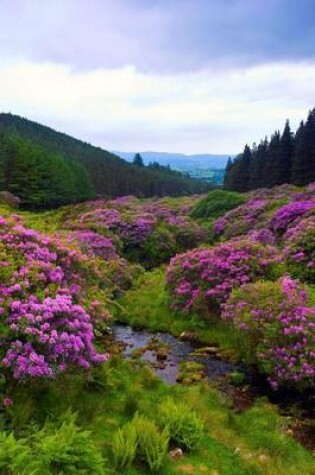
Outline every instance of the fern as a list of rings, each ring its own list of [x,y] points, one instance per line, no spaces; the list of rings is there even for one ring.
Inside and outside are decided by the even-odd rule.
[[[122,470],[130,467],[132,463],[135,458],[138,444],[138,435],[133,423],[128,423],[121,429],[116,432],[113,437],[112,448],[114,460],[115,468]]]
[[[183,403],[176,403],[169,398],[168,398],[159,406],[157,415],[159,423],[162,427],[167,427],[169,431],[171,440],[188,450],[192,450],[195,449],[203,433],[203,423],[196,413],[188,406]]]

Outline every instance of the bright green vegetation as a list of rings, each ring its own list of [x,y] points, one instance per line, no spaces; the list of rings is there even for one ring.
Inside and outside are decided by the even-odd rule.
[[[292,419],[280,415],[277,409],[264,398],[257,399],[251,408],[239,413],[234,410],[231,399],[204,381],[188,385],[168,385],[154,375],[153,371],[140,359],[128,361],[117,355],[118,348],[104,330],[110,322],[97,316],[97,307],[89,307],[97,300],[109,308],[115,319],[138,328],[145,328],[151,331],[166,331],[178,336],[184,332],[207,345],[214,343],[227,352],[238,350],[239,336],[233,326],[209,314],[203,317],[194,312],[187,316],[170,308],[170,297],[165,285],[165,266],[148,271],[121,259],[110,262],[96,258],[78,260],[78,273],[84,271],[85,285],[82,297],[94,318],[96,347],[105,349],[112,355],[108,362],[92,368],[87,372],[73,371],[62,374],[58,380],[16,381],[11,379],[8,395],[12,395],[13,404],[1,405],[0,418],[0,473],[4,475],[30,475],[115,474],[138,475],[154,473],[161,475],[185,474],[212,475],[314,475],[314,462],[310,453],[294,440],[290,430]],[[81,214],[91,211],[91,203],[82,204],[42,213],[19,212],[25,226],[61,239],[71,232]],[[172,206],[177,209],[187,206],[192,197],[159,200],[162,207]],[[128,286],[115,283],[119,301],[112,302],[112,286],[118,271],[127,273]],[[243,386],[244,374],[236,371],[230,375],[235,386]],[[182,448],[183,457],[172,459],[168,453],[177,448]],[[7,207],[1,207],[0,214],[6,216],[13,214]],[[4,395],[7,382],[0,378],[0,392]],[[138,200],[130,206],[139,205],[146,200]],[[189,373],[189,368],[183,368],[183,374]],[[80,257],[78,248],[74,248]]]
[[[86,473],[90,474],[123,473],[130,475],[156,473],[168,475],[186,473],[237,475],[312,475],[312,456],[286,434],[286,423],[266,401],[260,400],[247,412],[238,415],[232,412],[227,401],[203,383],[189,387],[167,385],[155,377],[146,366],[137,370],[117,357],[112,357],[109,363],[94,371],[88,380],[79,376],[66,377],[58,382],[44,383],[37,387],[24,385],[17,388],[14,405],[7,409],[15,437],[0,435],[0,465],[2,474],[27,475]],[[183,447],[184,458],[171,461],[165,453],[172,447]],[[2,428],[8,425],[5,417],[1,422]]]
[[[206,197],[202,199],[196,204],[191,213],[191,216],[195,218],[217,218],[223,215],[228,211],[237,207],[242,204],[246,201],[246,197],[239,193],[222,190],[213,190],[208,193]]]
[[[178,337],[183,332],[193,333],[199,341],[207,344],[213,342],[217,343],[223,348],[229,348],[236,346],[235,333],[232,327],[222,322],[209,323],[207,320],[202,320],[197,314],[191,314],[184,317],[178,312],[170,310],[170,298],[168,293],[165,288],[165,270],[162,268],[142,274],[134,285],[133,289],[129,290],[119,302],[121,306],[116,312],[116,317],[119,321],[127,323],[136,328],[146,328],[153,332],[156,331],[162,331],[169,332]]]
[[[83,166],[71,159],[66,160],[59,154],[48,151],[43,147],[35,144],[29,140],[23,139],[15,135],[8,135],[0,133],[0,189],[8,191],[19,197],[23,206],[30,209],[52,208],[71,203],[78,202],[92,198],[94,194],[87,172]]]

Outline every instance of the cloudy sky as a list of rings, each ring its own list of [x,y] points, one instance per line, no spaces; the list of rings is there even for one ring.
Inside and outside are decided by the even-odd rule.
[[[193,153],[238,153],[246,142],[251,143],[283,126],[286,118],[290,118],[293,129],[304,118],[308,110],[315,105],[315,0],[0,0],[0,102],[2,111],[19,114],[108,149],[127,151],[148,150]]]

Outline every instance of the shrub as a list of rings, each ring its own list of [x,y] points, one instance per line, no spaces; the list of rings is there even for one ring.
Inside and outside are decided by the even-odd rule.
[[[315,284],[315,217],[311,216],[300,221],[296,226],[289,229],[284,237],[285,246],[284,253],[286,264],[291,274],[303,281]]]
[[[200,200],[194,207],[191,212],[191,216],[195,218],[217,218],[223,215],[227,212],[239,206],[244,203],[246,199],[245,195],[236,192],[232,192],[223,190],[213,190],[208,193],[206,197]]]
[[[207,310],[219,309],[219,304],[227,299],[232,289],[261,277],[270,275],[279,259],[276,249],[272,246],[264,245],[248,239],[231,241],[209,249],[198,249],[174,257],[171,261],[167,273],[167,284],[171,291],[173,307],[188,312],[193,308],[201,304],[205,304]]]
[[[17,439],[12,435],[0,434],[0,463],[1,473],[32,475],[46,475],[62,474],[67,475],[92,473],[96,475],[104,475],[105,471],[104,462],[101,452],[93,443],[90,432],[86,431],[82,431],[75,425],[75,416],[67,414],[63,423],[59,427],[48,422],[40,431],[33,430],[28,439]]]
[[[4,432],[0,432],[0,471],[2,474],[21,473],[29,474],[31,472],[26,472],[28,463],[31,457],[31,453],[29,448],[25,439],[18,440],[14,437],[13,433],[9,434]]]
[[[16,219],[11,221],[0,218],[0,329],[2,336],[2,343],[0,351],[0,364],[12,372],[15,379],[36,378],[54,378],[70,367],[89,368],[90,364],[106,360],[108,355],[98,355],[93,346],[93,327],[90,316],[82,306],[77,304],[80,286],[74,283],[79,276],[73,271],[74,261],[72,253],[62,248],[60,244],[55,243],[49,238],[35,231],[18,224]]]
[[[286,230],[300,219],[306,215],[314,213],[315,209],[315,200],[311,200],[309,201],[296,201],[285,205],[278,209],[270,221],[268,227],[274,232],[279,234],[283,234]]]
[[[136,429],[138,436],[138,451],[140,458],[146,462],[152,472],[156,472],[161,468],[167,452],[169,441],[169,436],[167,430],[160,432],[155,424],[151,421],[137,414],[133,420],[133,423]]]
[[[131,422],[124,425],[122,429],[118,430],[114,436],[112,448],[116,468],[128,468],[136,457],[140,462],[144,462],[149,467],[152,472],[158,471],[161,467],[164,461],[168,449],[169,437],[167,430],[159,431],[155,423],[142,416],[137,413]]]
[[[115,467],[115,468],[119,470],[123,470],[130,467],[136,456],[137,449],[138,445],[138,436],[137,431],[133,423],[128,423],[123,426],[123,428],[119,429],[115,432],[113,436],[112,449]]]
[[[189,450],[195,449],[203,434],[203,424],[201,420],[194,411],[192,411],[190,407],[182,403],[176,403],[170,399],[167,399],[159,406],[157,414],[158,419],[158,423],[167,428],[170,436],[170,440],[177,444],[184,449]]]
[[[257,226],[262,214],[264,214],[268,209],[270,205],[266,199],[260,198],[254,198],[241,205],[225,214],[223,217],[219,217],[215,222],[213,226],[213,231],[216,236],[224,235],[224,237],[229,238],[245,234]]]
[[[276,389],[281,385],[287,385],[302,389],[314,386],[315,364],[314,340],[315,336],[315,308],[310,301],[306,289],[288,276],[284,276],[277,283],[269,282],[261,282],[245,285],[232,293],[226,304],[222,306],[223,310],[222,318],[232,321],[238,330],[239,336],[240,351],[247,362],[257,364],[261,371],[267,374],[272,387]]]

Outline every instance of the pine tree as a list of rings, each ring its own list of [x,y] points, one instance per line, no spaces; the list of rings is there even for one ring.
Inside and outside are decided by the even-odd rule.
[[[305,124],[302,122],[296,134],[295,147],[292,160],[291,175],[291,183],[298,185],[305,185],[315,180],[315,108],[309,112],[307,120]]]
[[[144,167],[144,162],[140,154],[138,153],[135,154],[135,155],[132,163],[137,166],[142,167]]]
[[[277,182],[279,178],[279,172],[278,174],[280,155],[280,132],[276,131],[272,136],[268,147],[268,151],[265,170],[264,169],[264,174],[266,178],[266,186],[269,188],[281,183]]]
[[[228,187],[229,175],[233,166],[232,158],[230,157],[229,157],[227,162],[225,172],[223,185],[225,189],[226,188]]]
[[[261,141],[252,157],[250,168],[250,184],[249,189],[251,190],[266,186],[265,179],[265,171],[267,159],[268,141],[266,137],[265,140]]]
[[[246,145],[243,153],[237,156],[234,160],[232,164],[229,168],[228,173],[226,173],[225,184],[225,188],[232,191],[236,191],[243,192],[249,190],[249,184],[251,157],[252,155],[250,147]]]
[[[279,185],[283,183],[290,183],[292,158],[294,147],[294,140],[293,135],[290,128],[289,120],[287,120],[280,140],[280,147],[277,165],[277,168],[275,174],[275,184]]]

